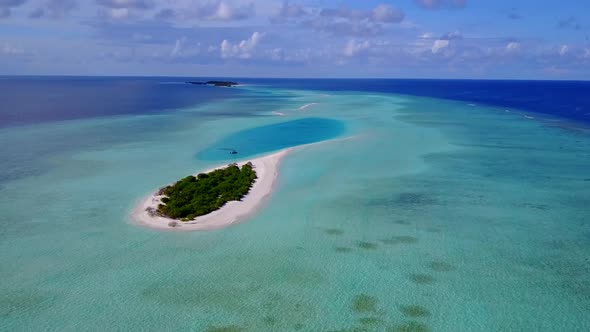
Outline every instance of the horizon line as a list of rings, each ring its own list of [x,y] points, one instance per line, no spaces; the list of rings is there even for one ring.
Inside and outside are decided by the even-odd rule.
[[[514,78],[434,78],[436,77],[428,78],[396,77],[265,77],[243,76],[184,76],[174,75],[170,76],[164,75],[81,75],[41,74],[39,75],[0,75],[0,78],[187,78],[210,79],[260,79],[293,80],[382,80],[393,80],[436,81],[524,81],[555,82],[590,82],[590,79],[536,79]]]

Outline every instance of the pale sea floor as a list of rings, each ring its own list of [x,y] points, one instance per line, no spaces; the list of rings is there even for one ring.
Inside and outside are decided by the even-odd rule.
[[[498,109],[424,98],[371,94],[286,91],[252,87],[246,96],[167,114],[76,121],[0,130],[1,152],[13,180],[0,185],[0,331],[103,331],[108,330],[281,331],[590,331],[590,134]],[[152,189],[218,163],[198,160],[195,155],[221,138],[243,129],[311,116],[344,121],[349,139],[315,145],[290,154],[281,165],[279,186],[259,214],[241,224],[220,231],[191,233],[159,232],[131,225],[127,218],[134,204]],[[248,116],[237,118],[218,115],[228,109],[243,109]],[[319,103],[300,112],[296,109],[311,102]],[[272,111],[285,112],[286,117],[271,116]]]

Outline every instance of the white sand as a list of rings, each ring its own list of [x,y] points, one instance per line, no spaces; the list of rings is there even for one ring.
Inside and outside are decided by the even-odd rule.
[[[294,148],[288,148],[266,156],[254,159],[248,160],[238,163],[240,166],[251,161],[257,174],[257,179],[247,195],[240,201],[233,201],[229,202],[220,209],[204,216],[198,217],[193,221],[187,222],[177,221],[177,225],[175,228],[168,226],[172,219],[156,216],[152,216],[145,210],[151,208],[156,209],[161,202],[162,196],[158,196],[156,191],[139,203],[133,211],[131,217],[134,222],[140,225],[156,229],[176,230],[189,231],[218,229],[232,225],[254,213],[260,208],[272,191],[278,175],[278,167],[281,161]],[[201,173],[208,173],[216,169],[227,167],[224,165]]]
[[[308,108],[318,104],[319,103],[311,103],[304,105],[299,108],[300,111],[302,111]]]

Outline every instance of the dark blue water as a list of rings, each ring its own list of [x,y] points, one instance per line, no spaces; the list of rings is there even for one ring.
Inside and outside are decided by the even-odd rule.
[[[209,87],[185,84],[191,78],[124,78],[102,77],[0,77],[0,128],[5,127],[68,120],[119,115],[142,114],[168,111],[230,97],[239,94],[239,89]]]
[[[590,123],[590,81],[529,81],[477,80],[424,80],[402,79],[320,79],[314,80],[286,79],[253,79],[248,81],[252,83],[295,89],[304,89],[330,91],[354,91],[392,93],[456,100],[522,110],[529,112],[545,114],[581,122]]]
[[[271,125],[263,126],[241,131],[224,138],[207,149],[198,153],[197,158],[204,160],[232,160],[300,145],[317,142],[337,137],[341,135],[345,132],[345,127],[344,123],[332,119],[318,118],[305,118]],[[234,150],[239,154],[233,155],[229,153]]]
[[[148,78],[100,77],[0,77],[0,127],[106,116],[163,112],[239,95],[240,89],[227,89],[183,84],[188,80],[203,80],[203,78],[177,78],[156,77]],[[331,91],[355,91],[403,94],[457,100],[473,103],[478,103],[548,115],[586,123],[590,123],[590,81],[502,81],[480,80],[425,80],[389,79],[238,79],[239,82],[286,88]]]

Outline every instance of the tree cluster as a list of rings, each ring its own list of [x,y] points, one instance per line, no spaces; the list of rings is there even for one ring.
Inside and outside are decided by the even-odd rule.
[[[228,201],[239,201],[247,194],[257,178],[256,174],[251,163],[247,163],[240,168],[237,164],[230,164],[226,168],[216,170],[207,174],[200,174],[196,177],[192,176],[187,177],[170,186],[161,189],[160,193],[166,196],[162,199],[162,203],[158,207],[158,212],[164,216],[174,219],[178,219],[186,221],[195,219],[196,217],[208,214],[223,207]]]

